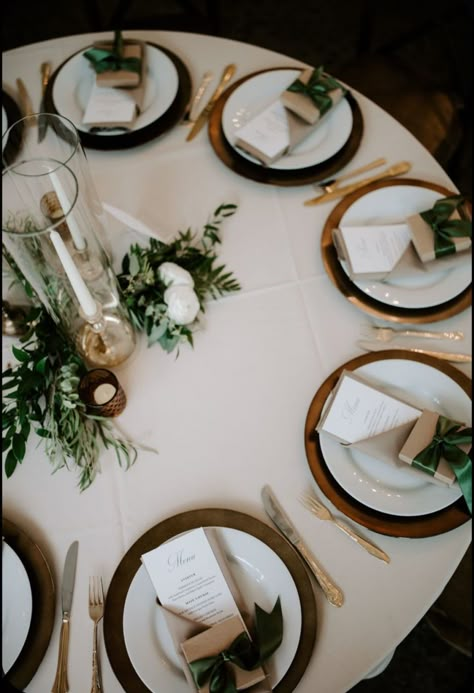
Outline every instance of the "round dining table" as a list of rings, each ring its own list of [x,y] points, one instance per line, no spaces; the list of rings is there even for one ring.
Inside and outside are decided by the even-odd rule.
[[[214,150],[206,127],[191,141],[185,140],[191,126],[177,122],[171,129],[132,147],[105,150],[86,146],[87,160],[100,200],[145,223],[159,238],[166,239],[189,228],[199,231],[220,204],[236,204],[237,211],[222,222],[219,259],[239,280],[241,291],[208,302],[193,341],[170,354],[140,336],[133,356],[114,370],[127,395],[127,407],[115,421],[120,432],[141,445],[136,462],[127,470],[119,465],[111,448],[100,455],[100,472],[87,490],[80,491],[74,466],[53,471],[40,440],[31,436],[25,458],[10,478],[3,477],[3,517],[18,527],[39,546],[51,570],[55,591],[55,616],[49,644],[25,688],[28,693],[50,692],[55,677],[61,622],[61,584],[65,555],[73,540],[80,542],[71,617],[68,665],[69,690],[77,693],[91,689],[93,624],[88,612],[88,576],[101,575],[106,593],[125,554],[148,530],[177,515],[202,510],[233,511],[272,527],[261,501],[261,487],[270,485],[313,554],[345,594],[342,608],[331,605],[312,576],[316,615],[307,663],[295,684],[296,693],[345,693],[378,668],[418,623],[446,586],[472,541],[470,519],[430,536],[402,536],[378,531],[345,516],[319,486],[308,462],[304,425],[315,394],[333,371],[366,352],[358,344],[362,326],[374,320],[335,286],[321,255],[321,237],[327,220],[340,199],[309,207],[303,203],[318,193],[310,182],[286,186],[254,180],[232,169]],[[135,31],[124,33],[157,45],[178,55],[190,74],[193,94],[206,70],[213,70],[214,82],[204,96],[205,104],[228,62],[238,67],[231,83],[260,70],[305,67],[299,60],[246,43],[198,34],[163,31]],[[427,181],[456,193],[456,186],[428,151],[400,123],[362,94],[351,90],[364,120],[361,141],[344,171],[385,156],[388,165],[404,160],[411,163],[410,178]],[[53,71],[72,55],[107,34],[65,36],[3,52],[3,91],[18,98],[16,79],[22,78],[37,113],[41,99],[40,64],[49,60]],[[318,521],[300,502],[301,494],[310,490],[341,519],[388,554],[390,563],[375,559],[329,522]],[[422,324],[423,329],[465,332],[460,351],[471,353],[471,306]],[[137,233],[111,215],[107,215],[106,244],[117,269]],[[111,646],[107,648],[99,625],[99,647],[103,686],[105,693],[135,692],[119,680]],[[471,363],[456,363],[450,367],[470,379]],[[3,364],[12,362],[10,337],[3,344]],[[156,687],[154,693],[181,693],[177,691]],[[386,323],[398,328],[406,323],[401,319]],[[146,631],[141,634],[144,642],[153,637]]]

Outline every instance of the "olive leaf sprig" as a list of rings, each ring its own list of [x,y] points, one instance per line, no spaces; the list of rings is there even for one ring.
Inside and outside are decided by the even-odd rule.
[[[55,470],[72,465],[79,473],[79,486],[81,491],[89,487],[100,469],[99,458],[102,446],[114,449],[120,465],[128,468],[137,458],[137,450],[131,442],[116,436],[111,423],[104,418],[88,414],[78,394],[78,384],[87,367],[70,342],[42,307],[33,307],[26,318],[31,327],[28,333],[21,338],[22,347],[13,346],[12,351],[18,362],[15,366],[9,366],[2,372],[2,424],[3,430],[2,447],[5,458],[5,476],[10,477],[24,458],[32,424],[36,433],[45,440],[45,451]]]
[[[190,273],[194,282],[194,289],[200,305],[200,311],[205,312],[205,302],[209,297],[214,299],[227,293],[240,290],[240,285],[230,272],[226,270],[225,265],[217,264],[216,245],[221,243],[219,227],[224,219],[234,214],[237,208],[235,204],[222,204],[213,213],[210,220],[204,226],[201,234],[193,233],[189,228],[184,232],[180,232],[172,243],[166,244],[154,238],[150,239],[148,247],[142,247],[137,244],[131,246],[129,252],[122,260],[122,271],[117,277],[127,306],[135,326],[146,333],[149,346],[158,342],[167,352],[171,352],[180,342],[187,342],[193,345],[193,336],[192,325],[177,324],[168,314],[168,307],[164,299],[166,286],[159,275],[159,268],[162,263],[171,262],[180,266]]]

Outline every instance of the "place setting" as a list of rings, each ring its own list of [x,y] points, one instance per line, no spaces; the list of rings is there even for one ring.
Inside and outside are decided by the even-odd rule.
[[[131,38],[123,39],[120,32],[115,32],[114,41],[101,41],[85,47],[68,58],[53,72],[46,87],[44,100],[46,111],[64,116],[73,122],[78,130],[83,146],[95,149],[108,150],[131,148],[151,140],[165,133],[180,121],[184,114],[191,96],[191,79],[188,69],[179,56],[164,46]]]
[[[54,624],[55,606],[55,587],[50,567],[40,547],[20,528],[3,516],[2,521],[2,670],[5,681],[19,690],[24,690],[35,674],[48,648]]]
[[[238,174],[259,182],[284,186],[301,185],[326,179],[344,167],[354,156],[360,144],[363,132],[363,120],[359,105],[352,93],[321,68],[290,68],[282,67],[255,72],[240,79],[226,89],[217,101],[209,118],[209,138],[214,150],[223,163]]]
[[[254,517],[234,510],[208,508],[180,513],[164,520],[150,529],[132,545],[120,562],[109,585],[104,616],[104,636],[107,653],[115,674],[125,690],[158,692],[167,689],[178,693],[196,689],[207,690],[212,683],[212,669],[206,673],[197,662],[216,657],[210,664],[217,666],[222,652],[242,651],[242,659],[232,659],[231,671],[238,684],[252,685],[252,690],[286,692],[293,691],[310,660],[316,635],[316,605],[312,586],[300,556],[280,534]]]
[[[471,464],[468,454],[472,444],[471,417],[471,380],[451,364],[434,357],[398,348],[367,354],[352,359],[335,370],[319,387],[309,407],[305,424],[305,449],[310,470],[318,486],[331,502],[348,517],[376,532],[398,537],[426,537],[446,532],[470,520],[472,515]]]
[[[465,310],[472,303],[471,272],[472,251],[471,240],[471,202],[443,186],[427,181],[411,178],[392,178],[388,180],[375,180],[348,192],[329,214],[321,235],[321,254],[326,271],[332,282],[351,303],[371,316],[393,322],[422,323],[444,320]],[[344,191],[336,186],[335,193]]]

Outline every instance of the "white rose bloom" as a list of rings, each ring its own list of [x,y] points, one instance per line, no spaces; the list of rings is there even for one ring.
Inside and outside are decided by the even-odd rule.
[[[197,296],[193,289],[189,286],[172,286],[166,289],[164,295],[164,299],[168,306],[167,314],[176,323],[180,325],[186,325],[194,321],[199,311],[200,307]]]
[[[160,278],[166,286],[185,286],[194,287],[194,282],[192,276],[188,271],[176,264],[171,262],[165,262],[160,265],[158,270]]]

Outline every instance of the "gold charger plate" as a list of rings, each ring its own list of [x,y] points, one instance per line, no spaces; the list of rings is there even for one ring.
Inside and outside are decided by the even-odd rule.
[[[446,196],[456,193],[438,184],[416,179],[406,178],[401,179],[395,178],[390,180],[375,182],[366,186],[343,198],[331,212],[324,226],[321,239],[321,249],[323,262],[328,275],[332,282],[352,304],[370,315],[390,321],[420,324],[446,319],[461,312],[470,306],[472,301],[472,289],[471,284],[452,299],[434,306],[423,308],[411,308],[392,306],[383,303],[369,296],[356,285],[345,272],[338,258],[332,238],[332,230],[337,227],[348,208],[361,197],[375,190],[385,187],[406,185],[431,189]]]
[[[349,92],[346,97],[352,112],[353,122],[351,133],[348,139],[338,152],[324,161],[311,166],[299,169],[285,170],[273,169],[251,161],[243,156],[239,155],[226,138],[222,126],[222,113],[228,98],[234,91],[246,81],[260,74],[274,70],[295,69],[294,66],[261,70],[245,76],[226,89],[216,103],[210,115],[208,129],[209,137],[214,150],[226,166],[243,177],[263,183],[285,186],[296,186],[324,180],[336,173],[352,159],[359,148],[363,132],[363,120],[360,108],[355,98]]]
[[[110,663],[118,679],[126,691],[137,693],[150,693],[150,689],[145,685],[135,670],[127,652],[123,627],[123,617],[125,602],[130,585],[136,573],[142,564],[140,558],[142,554],[157,547],[169,539],[183,532],[200,527],[215,526],[240,530],[259,539],[278,555],[285,564],[295,583],[300,600],[302,621],[299,643],[292,663],[282,679],[274,689],[275,693],[292,693],[301,678],[311,657],[316,635],[316,607],[313,589],[305,567],[300,557],[288,541],[266,524],[251,516],[232,510],[211,508],[185,512],[171,517],[154,526],[135,542],[122,559],[114,574],[107,593],[104,617],[104,639]]]
[[[419,538],[437,535],[458,527],[471,519],[465,500],[461,497],[457,501],[443,509],[429,514],[417,516],[398,516],[385,513],[368,507],[351,496],[335,479],[326,464],[319,440],[319,435],[315,430],[326,400],[338,381],[343,370],[354,370],[366,364],[382,360],[399,359],[415,361],[434,367],[455,381],[471,399],[471,380],[454,366],[435,358],[399,349],[388,349],[375,353],[364,354],[351,360],[337,368],[322,384],[316,393],[310,405],[305,424],[305,446],[308,463],[312,474],[318,485],[335,506],[347,516],[362,525],[374,531],[391,536]]]
[[[53,629],[55,610],[55,590],[52,575],[46,559],[38,546],[20,529],[13,523],[2,517],[2,533],[6,541],[19,557],[27,573],[30,582],[32,594],[32,615],[29,631],[23,647],[16,661],[6,674],[9,683],[22,691],[29,684],[37,670],[47,650]]]

